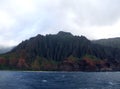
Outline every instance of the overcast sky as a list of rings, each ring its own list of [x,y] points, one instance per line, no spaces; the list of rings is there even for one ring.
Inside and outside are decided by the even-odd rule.
[[[65,31],[73,33],[75,35],[83,35],[87,37],[89,39],[99,39],[103,38],[120,37],[120,0],[0,0],[0,45],[9,46],[17,45],[18,44],[23,40],[29,39],[29,38],[37,35],[38,34],[43,34],[43,35],[51,33],[52,34],[56,33],[59,31]]]

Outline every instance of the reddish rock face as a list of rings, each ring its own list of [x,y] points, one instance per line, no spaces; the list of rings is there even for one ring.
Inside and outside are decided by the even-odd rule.
[[[20,68],[28,68],[28,66],[25,60],[26,59],[21,58],[18,60],[17,67]]]
[[[0,65],[4,65],[8,62],[7,61],[6,59],[0,58]]]
[[[9,65],[12,66],[16,66],[18,62],[18,60],[16,59],[10,59],[9,61]]]
[[[89,64],[91,66],[95,66],[95,62],[93,61],[92,60],[92,59],[85,57],[87,58],[82,59],[86,61],[85,62]]]

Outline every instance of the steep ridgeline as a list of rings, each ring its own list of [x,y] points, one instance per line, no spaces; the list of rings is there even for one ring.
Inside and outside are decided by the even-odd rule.
[[[27,58],[30,59],[34,59],[38,56],[58,61],[65,60],[63,59],[71,55],[81,58],[80,57],[86,54],[90,54],[91,47],[89,46],[91,46],[91,42],[88,40],[83,36],[79,37],[80,36],[74,36],[70,33],[64,32],[59,32],[58,34],[52,35],[45,35],[47,36],[37,35],[37,36],[25,41],[21,43],[15,48],[11,51],[16,53],[16,52],[20,53],[20,52],[24,51]]]
[[[17,69],[44,70],[58,70],[77,71],[93,71],[112,70],[119,70],[120,66],[120,50],[116,48],[109,47],[98,45],[100,44],[95,44],[88,40],[86,37],[82,36],[73,36],[71,33],[67,32],[63,32],[61,31],[57,34],[50,35],[52,34],[50,34],[45,36],[41,35],[37,35],[36,37],[31,38],[28,40],[24,41],[17,46],[10,52],[1,56],[1,58],[0,62],[2,62],[4,63],[1,63],[1,69],[8,68],[8,67],[11,69]]]

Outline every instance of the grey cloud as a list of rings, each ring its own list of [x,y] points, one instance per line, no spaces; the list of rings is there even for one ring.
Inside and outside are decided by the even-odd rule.
[[[85,29],[82,29],[87,26],[89,27],[94,26],[102,26],[111,25],[115,23],[120,17],[120,0],[29,0],[32,2],[34,8],[33,10],[35,11],[25,9],[26,10],[22,12],[23,8],[19,12],[20,6],[18,10],[13,4],[13,2],[16,0],[7,1],[9,0],[1,0],[0,3],[0,10],[7,12],[10,17],[16,21],[13,27],[7,28],[8,30],[4,31],[6,30],[1,31],[3,29],[0,29],[0,31],[1,33],[2,31],[1,40],[14,40],[14,41],[19,43],[21,41],[35,35],[40,34],[55,33],[59,31],[60,30],[69,31],[75,34],[81,35],[84,34],[89,36],[90,38],[92,34],[86,33],[89,31]],[[6,31],[10,30],[9,31],[9,32]],[[25,0],[21,0],[23,1]]]
[[[78,22],[80,26],[88,24],[91,25],[110,25],[114,23],[120,16],[120,1],[118,0],[85,0],[87,1],[83,0],[67,0],[62,2],[65,3],[65,2],[67,3],[62,5],[65,5],[62,7],[71,8],[78,16],[78,18],[76,20],[77,24]]]

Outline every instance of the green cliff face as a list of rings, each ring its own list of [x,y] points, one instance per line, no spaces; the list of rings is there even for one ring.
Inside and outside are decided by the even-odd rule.
[[[86,37],[82,36],[74,36],[70,33],[61,31],[57,34],[53,34],[53,35],[50,34],[45,36],[41,35],[36,35],[38,36],[29,39],[22,42],[12,50],[12,51],[5,54],[0,55],[0,69],[8,69],[27,70],[49,70],[68,71],[94,71],[119,70],[120,66],[120,49],[118,48],[109,47],[98,44],[96,44],[87,39]]]

